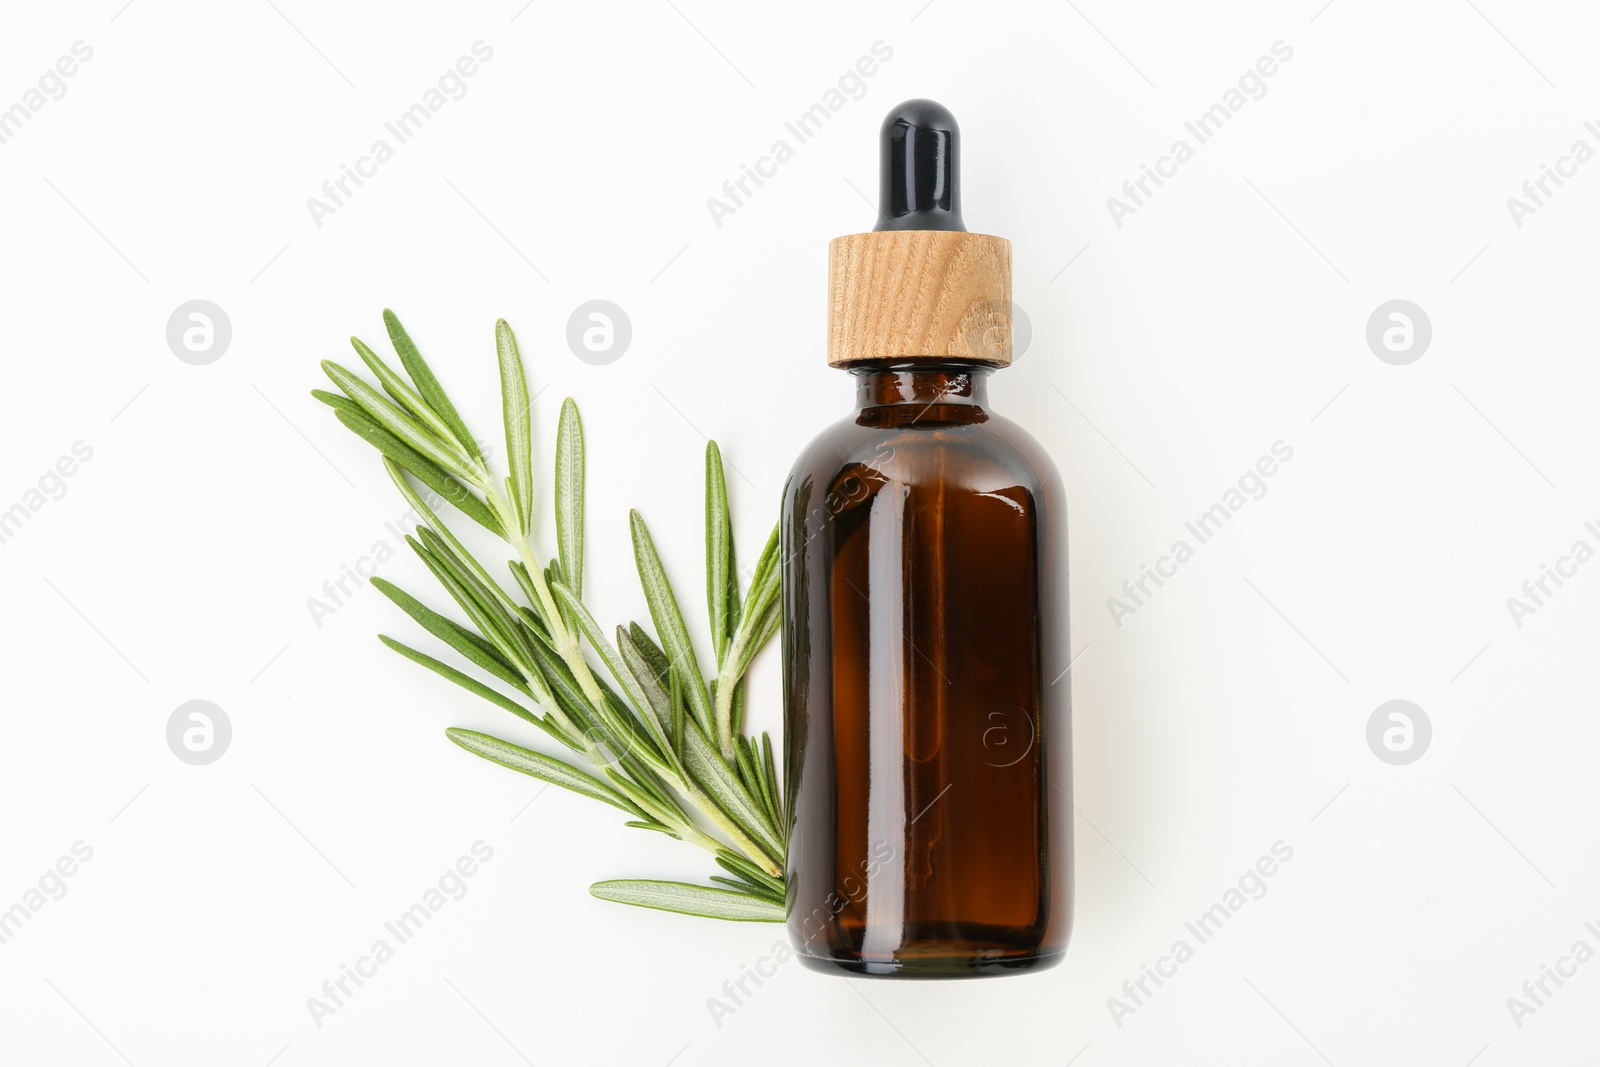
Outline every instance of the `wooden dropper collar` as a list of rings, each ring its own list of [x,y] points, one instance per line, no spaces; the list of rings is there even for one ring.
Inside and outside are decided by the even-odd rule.
[[[892,110],[881,128],[880,221],[875,231],[834,238],[829,247],[828,361],[836,368],[871,360],[980,362],[1003,367],[1011,362],[1011,245],[1005,238],[966,232],[959,209],[959,131],[951,112],[930,100],[911,100]]]

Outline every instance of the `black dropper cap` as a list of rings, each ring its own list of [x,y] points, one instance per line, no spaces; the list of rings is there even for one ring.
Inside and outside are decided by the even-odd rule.
[[[965,231],[959,201],[959,128],[950,110],[932,100],[912,99],[891,110],[881,127],[880,194],[879,222],[874,231],[903,230]]]

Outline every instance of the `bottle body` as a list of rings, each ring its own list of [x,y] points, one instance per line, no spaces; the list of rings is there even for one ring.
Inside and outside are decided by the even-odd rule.
[[[789,928],[798,956],[813,969],[859,974],[939,977],[1004,973],[1052,965],[1064,951],[1071,923],[1070,680],[1068,676],[1066,517],[1061,483],[1044,451],[1020,429],[987,409],[984,366],[930,363],[856,365],[858,410],[811,443],[786,485],[781,523],[788,809],[791,813]]]

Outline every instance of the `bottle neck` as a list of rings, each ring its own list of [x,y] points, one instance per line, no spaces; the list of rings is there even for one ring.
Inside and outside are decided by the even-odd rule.
[[[927,408],[931,406],[981,409],[987,406],[987,380],[993,368],[987,365],[971,363],[936,363],[921,360],[914,362],[874,361],[849,368],[856,378],[857,410],[898,407]]]

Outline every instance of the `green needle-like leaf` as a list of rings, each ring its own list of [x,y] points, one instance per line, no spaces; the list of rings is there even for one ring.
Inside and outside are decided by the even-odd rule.
[[[775,877],[756,867],[741,856],[722,848],[716,853],[715,860],[719,865],[749,883],[776,895],[781,899],[784,891],[784,884],[781,878]]]
[[[358,413],[365,417],[360,407],[344,395],[313,387],[309,392],[314,398],[332,407],[336,412],[347,411]]]
[[[706,733],[715,734],[712,712],[706,689],[685,623],[668,579],[645,522],[637,511],[631,511],[630,516],[636,565],[652,618],[668,660],[685,678],[686,699],[691,711]]]
[[[769,733],[763,731],[762,736],[763,762],[769,790],[777,816],[777,826],[787,841],[788,829],[784,816],[783,795],[779,787],[779,782],[774,759],[774,750]]]
[[[523,535],[531,533],[532,495],[531,416],[530,405],[525,374],[515,338],[507,321],[497,320],[495,334],[501,381],[503,409],[509,463],[511,470],[510,486],[513,504],[517,509]]]
[[[775,525],[758,560],[746,601],[744,612],[744,620],[757,615],[776,599],[780,585],[780,572],[778,567],[779,541],[779,527]]]
[[[683,698],[681,676],[677,671],[669,668],[670,693],[670,714],[674,749],[681,757],[685,749],[685,725],[688,719],[688,715]]]
[[[490,702],[549,732],[559,740],[566,740],[542,718],[511,699],[444,663],[381,633],[378,638],[389,648]]]
[[[417,537],[433,556],[449,570],[453,578],[468,592],[479,609],[492,618],[498,630],[510,638],[519,637],[519,625],[512,613],[508,611],[502,596],[498,596],[478,575],[478,569],[470,566],[454,547],[429,526],[422,525],[417,528]],[[526,649],[526,643],[519,640],[513,642],[514,647]]]
[[[628,627],[629,635],[650,667],[654,675],[665,685],[670,664],[665,654],[645,629],[636,622],[630,622]]]
[[[514,603],[468,551],[410,484],[402,468],[386,457],[385,468],[397,488],[422,520],[421,524],[435,530],[452,548],[455,553],[471,570],[480,583],[492,591],[501,602],[508,607]],[[503,534],[497,522],[491,529],[497,534]],[[485,507],[485,514],[492,516]]]
[[[381,359],[373,350],[358,338],[351,336],[351,343],[363,361],[374,373],[385,390],[395,402],[427,426],[442,441],[451,443],[454,439],[452,430],[444,421],[410,385]]]
[[[361,407],[370,418],[409,447],[458,478],[477,484],[478,477],[452,444],[439,439],[421,423],[380,394],[359,377],[332,361],[323,361],[322,367],[336,385]]]
[[[739,735],[743,728],[743,718],[747,689],[744,679],[741,679],[733,688],[733,700],[731,714],[732,731],[735,736]]]
[[[543,624],[541,613],[540,598],[526,567],[522,562],[513,560],[509,563],[509,567],[524,595],[531,606],[522,609],[530,613],[542,628]]]
[[[638,706],[646,706],[644,694],[638,689],[616,650],[609,643],[590,612],[564,584],[554,583],[551,590],[560,604],[578,620],[583,634],[599,654],[609,670]],[[660,773],[676,773],[675,760],[669,755],[666,737],[652,714],[636,716],[630,710],[625,721],[608,706],[597,710],[600,717],[614,732],[631,738],[636,736],[632,723],[636,718],[642,719],[651,736],[651,744],[638,743],[636,754]],[[627,707],[618,699],[617,704]]]
[[[408,535],[406,542],[424,562],[440,583],[465,612],[481,634],[486,637],[506,660],[515,664],[528,675],[535,677],[538,673],[527,669],[524,654],[526,649],[513,628],[506,626],[501,618],[486,605],[487,595],[481,596],[461,580],[459,572],[427,546],[415,538]]]
[[[428,405],[450,428],[457,444],[475,461],[482,463],[481,451],[458,412],[394,313],[385,308],[383,316],[387,332],[405,370]]]
[[[690,722],[685,730],[684,747],[684,762],[690,773],[729,818],[754,839],[772,859],[781,861],[784,853],[778,837],[758,802],[752,799],[732,769],[724,762],[714,746],[694,722]]]
[[[531,695],[527,685],[514,666],[494,645],[449,619],[431,610],[394,584],[380,577],[372,577],[371,584],[403,610],[426,630],[446,643],[481,668],[527,695]]]
[[[639,711],[637,715],[630,709],[628,718],[641,720],[651,736],[656,750],[650,758],[656,761],[666,760],[670,764],[675,762],[671,754],[671,747],[664,730],[653,710],[651,701],[616,648],[612,646],[589,611],[569,588],[558,581],[551,584],[551,590],[566,611],[577,621],[584,636],[599,655],[609,671]]]
[[[645,813],[620,793],[599,780],[562,761],[480,732],[458,728],[446,729],[447,737],[462,748],[490,761],[612,805],[636,817],[645,818]]]
[[[731,633],[729,617],[733,594],[730,588],[732,557],[732,535],[724,471],[719,449],[714,441],[708,441],[705,454],[705,498],[707,597],[716,663],[720,669]]]
[[[769,901],[780,908],[785,904],[782,896],[774,891],[763,886],[756,885],[741,878],[731,878],[719,875],[711,875],[710,880],[738,892]]]
[[[469,517],[498,536],[502,534],[500,525],[488,508],[457,479],[373,421],[359,405],[345,397],[314,389],[313,395],[334,407],[337,417],[345,426],[370,443],[385,457],[410,472]]]
[[[631,879],[596,882],[589,889],[593,895],[604,900],[684,914],[735,921],[766,922],[782,922],[785,918],[785,908],[770,900],[726,889],[701,886],[678,882]]]
[[[581,599],[583,583],[585,460],[582,426],[577,407],[572,398],[567,398],[562,405],[557,434],[555,484],[556,511],[555,515],[561,573],[575,598]]]
[[[759,626],[754,630],[753,635],[745,647],[740,658],[735,665],[734,674],[741,676],[746,672],[756,656],[777,632],[781,622],[781,610],[777,604],[773,602],[763,614]]]
[[[748,738],[741,735],[735,738],[735,748],[739,772],[745,784],[747,793],[760,805],[768,825],[776,830],[779,825],[776,809],[768,789],[753,746]]]
[[[617,646],[619,655],[632,683],[629,691],[636,690],[639,696],[635,698],[640,705],[640,711],[648,710],[653,713],[662,730],[668,732],[672,731],[672,717],[670,699],[667,689],[663,686],[659,675],[652,668],[632,636],[619,625],[617,629]]]

